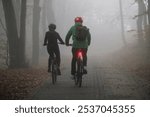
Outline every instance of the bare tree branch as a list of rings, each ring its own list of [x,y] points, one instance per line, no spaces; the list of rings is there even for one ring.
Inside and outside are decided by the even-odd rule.
[[[136,18],[141,16],[146,15],[148,14],[147,10],[146,12],[141,13],[143,14],[136,15],[132,18],[135,19],[136,19]]]

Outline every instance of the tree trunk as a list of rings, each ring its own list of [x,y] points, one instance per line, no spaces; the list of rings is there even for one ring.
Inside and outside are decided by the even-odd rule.
[[[26,65],[25,60],[25,45],[26,31],[26,6],[27,0],[22,0],[21,5],[21,13],[20,24],[21,22],[20,27],[20,32],[19,47],[19,54],[18,52],[19,56],[19,63],[20,67],[25,67],[25,63]]]
[[[42,26],[43,32],[43,36],[45,36],[45,34],[47,27],[47,21],[46,16],[47,18],[46,11],[46,6],[47,2],[43,1],[42,14]]]
[[[143,25],[146,25],[146,19],[145,15],[146,11],[146,7],[143,0],[137,0],[138,4],[138,13],[137,26],[138,36],[139,44],[143,44],[144,42],[143,28]]]
[[[39,4],[40,0],[34,0],[33,16],[33,29],[32,27],[33,31],[32,29],[33,37],[33,46],[32,61],[33,66],[34,65],[38,65],[39,59],[39,31],[40,17],[40,12],[41,10]]]
[[[123,12],[122,7],[122,0],[119,0],[120,10],[121,24],[121,31],[123,43],[126,47],[127,44],[125,38],[124,24]]]
[[[9,68],[14,68],[18,67],[18,39],[19,41],[17,30],[17,25],[16,21],[15,14],[12,2],[12,0],[2,0],[3,7],[5,16],[6,25],[7,33],[9,48],[9,55],[10,59],[9,64]]]
[[[21,0],[13,0],[14,5],[13,3],[15,12],[16,17],[17,27],[18,31],[17,29],[18,33],[18,36],[20,36],[20,18],[21,4]]]
[[[148,20],[150,26],[150,0],[148,0]]]
[[[147,44],[150,45],[150,0],[148,0],[148,27],[146,31],[148,32],[146,33],[147,35],[146,34],[147,40]],[[149,53],[149,48],[148,51]]]

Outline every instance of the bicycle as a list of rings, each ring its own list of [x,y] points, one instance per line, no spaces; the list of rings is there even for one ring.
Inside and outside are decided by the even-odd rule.
[[[82,49],[78,49],[75,54],[76,58],[76,69],[77,67],[76,72],[74,76],[75,85],[77,85],[79,87],[83,86],[82,85],[82,76],[84,75],[83,71],[84,71],[83,59],[84,55],[84,51]],[[69,44],[69,46],[72,46],[72,44]]]
[[[51,69],[50,67],[51,71],[52,83],[53,84],[55,84],[57,80],[58,71],[59,67],[57,63],[56,56],[54,53],[54,57],[51,58]],[[58,44],[62,44],[63,45],[62,43],[58,43]]]
[[[52,80],[52,84],[55,84],[57,80],[58,70],[58,65],[56,60],[56,56],[55,55],[52,59],[51,57],[51,74]]]
[[[75,81],[75,85],[79,86],[80,88],[82,85],[82,79],[84,66],[83,65],[83,53],[82,49],[78,49],[76,53],[77,53],[76,56],[76,67],[77,65],[76,74],[74,76]]]

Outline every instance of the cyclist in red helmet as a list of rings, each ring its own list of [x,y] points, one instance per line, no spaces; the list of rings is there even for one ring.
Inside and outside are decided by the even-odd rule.
[[[90,45],[91,41],[91,35],[88,28],[87,27],[82,25],[83,21],[84,20],[80,17],[77,17],[74,19],[75,23],[70,29],[67,34],[65,40],[66,45],[69,46],[69,42],[71,35],[72,37],[73,42],[72,49],[72,54],[73,58],[72,56],[71,70],[71,74],[74,75],[75,75],[76,65],[76,59],[75,54],[78,49],[80,49],[84,50],[85,54],[84,52],[85,56],[83,60],[84,68],[84,74],[87,74],[86,65],[87,67],[87,56],[88,46]],[[83,41],[83,39],[80,40],[76,37],[78,37],[77,34],[78,30],[77,30],[79,26],[79,28],[81,27],[85,27],[83,28],[87,29],[87,32],[86,37]]]
[[[83,23],[83,21],[81,17],[77,17],[74,19],[75,23],[80,22],[78,23]]]

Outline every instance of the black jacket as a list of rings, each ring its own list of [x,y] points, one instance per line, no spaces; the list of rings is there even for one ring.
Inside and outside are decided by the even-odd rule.
[[[47,45],[49,47],[58,47],[58,45],[57,38],[60,42],[60,43],[64,44],[64,42],[60,36],[59,33],[58,33],[55,31],[49,31],[47,32],[46,32],[44,41],[44,45]]]

